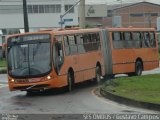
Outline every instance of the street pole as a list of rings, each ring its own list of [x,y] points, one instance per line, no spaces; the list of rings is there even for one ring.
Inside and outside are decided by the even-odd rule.
[[[63,22],[63,17],[69,13],[71,9],[75,7],[77,4],[78,6],[78,3],[82,0],[79,0],[79,1],[75,3],[71,8],[70,6],[70,10],[69,8],[63,15],[60,15],[60,21],[61,29],[63,29],[63,25],[64,21]]]
[[[80,13],[79,11],[80,15],[79,18],[79,22],[80,28],[85,28],[85,0],[81,0],[80,3]]]
[[[123,7],[122,2],[122,0],[121,1],[121,7]]]
[[[24,23],[24,28],[25,32],[29,32],[28,18],[27,8],[27,4],[26,0],[23,0],[23,9]]]
[[[63,29],[63,15],[60,15],[60,21],[61,29]]]
[[[121,7],[123,7],[122,1],[123,2],[122,0],[118,0],[116,1],[120,1]]]

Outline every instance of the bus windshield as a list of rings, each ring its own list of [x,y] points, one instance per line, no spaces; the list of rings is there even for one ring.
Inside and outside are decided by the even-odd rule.
[[[24,35],[26,36],[21,36],[13,37],[9,38],[7,42],[8,58],[8,72],[11,76],[20,77],[27,77],[40,76],[46,74],[51,70],[50,51],[50,35]]]

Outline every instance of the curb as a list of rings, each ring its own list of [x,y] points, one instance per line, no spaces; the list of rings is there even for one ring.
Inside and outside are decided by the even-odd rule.
[[[112,100],[121,104],[124,104],[130,106],[136,107],[143,108],[147,109],[152,110],[160,111],[160,104],[149,103],[145,102],[138,101],[131,99],[116,95],[113,94],[104,90],[101,88],[100,89],[100,94],[104,97],[108,99]]]

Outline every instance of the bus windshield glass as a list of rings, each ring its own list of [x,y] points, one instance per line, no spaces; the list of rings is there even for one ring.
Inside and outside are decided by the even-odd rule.
[[[46,34],[41,34],[39,35],[28,35],[12,37],[7,40],[8,62],[8,71],[9,75],[17,77],[27,77],[40,76],[49,73],[51,69],[50,52],[50,35]]]

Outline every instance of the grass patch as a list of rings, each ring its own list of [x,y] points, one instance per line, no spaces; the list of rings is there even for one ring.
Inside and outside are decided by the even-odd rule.
[[[145,102],[154,103],[160,104],[160,74],[155,74],[157,75],[147,75],[143,76],[127,77],[123,77],[114,79],[110,81],[105,82],[105,84],[101,87],[106,91],[108,91],[114,94],[128,98],[135,100],[141,101]]]
[[[0,67],[6,67],[6,60],[4,59],[0,59]]]

